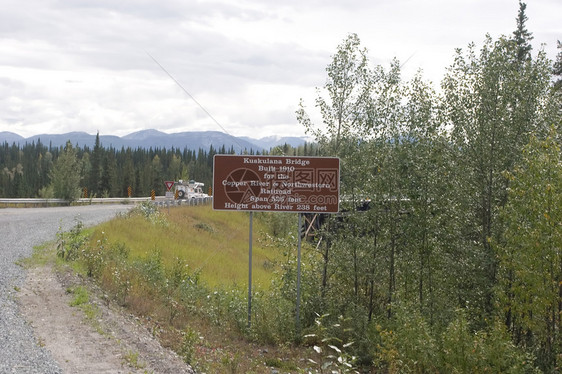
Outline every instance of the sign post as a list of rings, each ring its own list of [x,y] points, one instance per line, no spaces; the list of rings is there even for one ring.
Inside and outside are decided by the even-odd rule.
[[[252,253],[253,231],[253,212],[250,212],[249,225],[249,270],[248,293],[248,324],[247,322],[248,330],[251,326],[251,310],[252,288]]]
[[[249,258],[248,315],[248,327],[251,327],[252,271],[252,227],[253,211],[282,212],[298,212],[299,236],[298,246],[296,318],[296,328],[300,330],[301,232],[301,213],[337,213],[339,209],[339,179],[340,165],[339,158],[329,157],[270,156],[215,155],[213,171],[213,210],[250,211]]]
[[[302,228],[302,213],[298,213],[298,234],[297,257],[297,285],[296,308],[295,315],[296,331],[300,333],[300,308],[301,294],[300,290],[301,286],[301,248],[302,236],[301,232]]]
[[[166,198],[166,202],[168,209],[168,215],[170,212],[170,200],[174,199],[174,195],[172,191],[171,190],[174,185],[175,182],[173,181],[166,181],[164,182],[167,190],[165,194]]]
[[[173,181],[165,181],[166,191],[166,198],[173,198],[174,194],[171,192],[172,188],[173,187],[175,182]]]

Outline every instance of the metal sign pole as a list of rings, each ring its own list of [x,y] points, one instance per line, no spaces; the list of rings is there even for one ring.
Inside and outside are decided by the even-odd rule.
[[[301,284],[301,241],[302,219],[302,213],[298,213],[298,240],[297,263],[297,287],[296,310],[296,329],[298,334],[300,331],[300,302],[301,294],[300,296],[301,290],[300,292]]]
[[[252,289],[252,243],[253,221],[253,212],[250,212],[249,221],[249,270],[248,293],[248,328],[252,327],[251,326],[251,311]]]

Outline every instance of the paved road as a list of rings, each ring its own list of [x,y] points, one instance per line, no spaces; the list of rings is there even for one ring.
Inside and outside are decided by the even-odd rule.
[[[42,348],[34,338],[30,328],[20,315],[15,297],[25,278],[25,270],[16,264],[17,260],[31,256],[33,247],[54,239],[60,226],[65,232],[75,225],[77,219],[82,221],[85,226],[91,226],[112,218],[119,212],[124,212],[132,207],[125,205],[90,205],[90,206],[11,209],[0,209],[0,373],[61,373],[60,369],[46,350]]]

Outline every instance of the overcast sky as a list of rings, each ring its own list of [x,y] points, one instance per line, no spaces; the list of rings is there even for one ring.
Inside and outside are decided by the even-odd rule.
[[[225,130],[234,136],[304,135],[304,129],[296,122],[295,111],[301,98],[313,110],[317,87],[322,87],[326,80],[325,70],[338,46],[349,33],[356,33],[367,50],[372,64],[387,67],[393,57],[407,62],[402,69],[406,79],[422,68],[424,77],[438,85],[452,59],[455,48],[464,48],[472,41],[480,48],[487,32],[495,39],[513,32],[519,7],[517,0],[209,0],[0,0],[0,131],[11,131],[26,137],[38,134],[77,131],[121,136],[136,131],[153,128],[168,133],[188,131]],[[555,59],[556,41],[562,38],[562,0],[527,0],[527,29],[533,33],[534,55],[543,43],[549,57]],[[151,55],[221,124],[220,128],[147,54]]]

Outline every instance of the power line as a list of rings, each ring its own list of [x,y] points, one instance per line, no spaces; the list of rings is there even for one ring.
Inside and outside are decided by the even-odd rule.
[[[155,59],[149,52],[145,50],[145,53],[165,72],[184,92],[204,111],[223,131],[225,133],[229,135],[233,138],[235,143],[240,147],[241,152],[244,151],[244,147],[238,142],[237,138],[228,132],[200,103],[196,100],[194,96],[189,93],[178,80]]]
[[[413,57],[417,54],[417,51],[416,51],[409,56],[411,57],[409,57],[400,65],[400,69]]]

